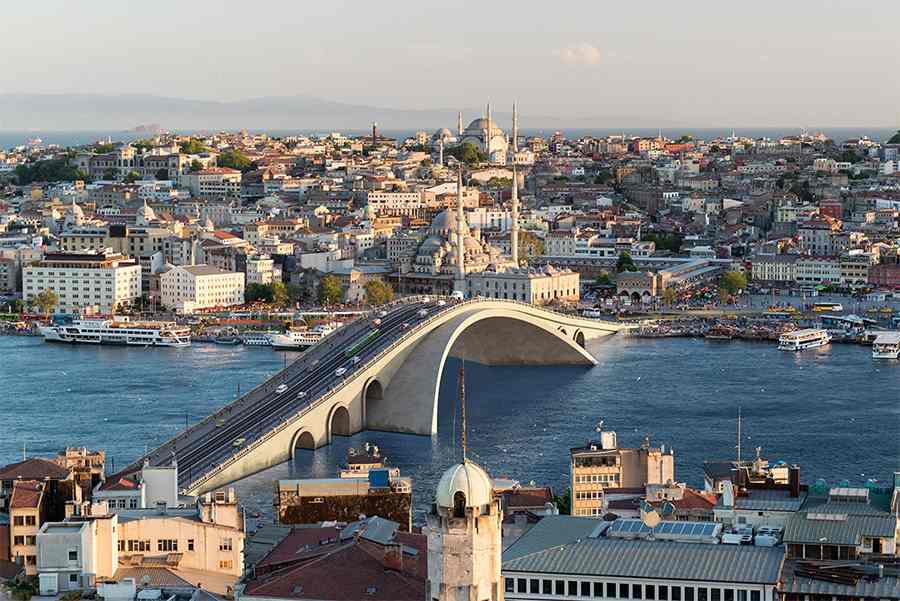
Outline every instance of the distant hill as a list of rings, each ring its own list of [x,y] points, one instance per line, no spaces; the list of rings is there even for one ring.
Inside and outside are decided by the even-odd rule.
[[[387,108],[342,103],[307,96],[265,97],[228,102],[196,100],[145,95],[110,95],[76,94],[43,95],[27,94],[0,94],[0,130],[12,131],[35,130],[129,130],[139,123],[153,123],[170,130],[227,129],[365,130],[375,120],[383,130],[456,128],[457,108],[415,110]],[[633,116],[613,116],[602,118],[561,118],[520,113],[520,127],[527,128],[598,127],[623,125],[655,127],[675,124],[653,122]],[[495,111],[493,116],[502,127],[509,127],[511,119],[510,111]],[[483,108],[467,108],[463,110],[464,126],[481,114]]]

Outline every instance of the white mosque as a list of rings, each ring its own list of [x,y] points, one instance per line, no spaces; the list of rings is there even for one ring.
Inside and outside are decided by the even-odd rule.
[[[518,149],[518,128],[517,105],[513,103],[513,126],[511,140],[507,138],[505,132],[492,120],[490,104],[488,102],[484,116],[474,120],[463,130],[462,125],[462,116],[460,112],[458,119],[458,142],[463,143],[469,142],[475,144],[492,164],[505,165]]]

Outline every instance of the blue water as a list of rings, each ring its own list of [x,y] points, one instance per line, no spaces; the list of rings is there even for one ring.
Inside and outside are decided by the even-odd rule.
[[[900,465],[900,362],[873,362],[869,348],[842,344],[800,354],[781,353],[771,344],[741,342],[719,343],[690,339],[641,339],[611,338],[588,346],[601,363],[595,367],[502,367],[466,366],[470,454],[492,473],[560,488],[567,486],[567,449],[585,442],[598,418],[617,431],[621,446],[638,445],[645,435],[676,450],[676,478],[701,487],[703,459],[733,457],[737,406],[744,416],[745,454],[760,445],[769,458],[800,463],[804,481],[887,479]],[[189,349],[151,349],[50,345],[38,338],[0,336],[0,465],[21,459],[23,442],[29,455],[50,455],[67,445],[103,448],[119,468],[184,427],[185,419],[195,421],[235,396],[239,384],[244,392],[283,365],[284,355],[268,349],[195,344]],[[442,470],[459,456],[459,425],[455,416],[456,364],[449,364],[442,382],[438,436],[434,438],[382,433],[362,433],[313,452],[299,451],[294,461],[253,476],[237,484],[238,494],[251,508],[270,513],[272,480],[281,477],[333,476],[350,444],[374,441],[402,472],[413,477],[416,507],[424,508]]]

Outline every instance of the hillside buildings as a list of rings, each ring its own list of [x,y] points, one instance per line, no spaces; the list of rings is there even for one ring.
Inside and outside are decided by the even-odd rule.
[[[177,266],[160,274],[160,304],[179,313],[192,313],[201,309],[238,305],[244,303],[245,274],[227,271],[208,265],[189,265],[185,266]]]

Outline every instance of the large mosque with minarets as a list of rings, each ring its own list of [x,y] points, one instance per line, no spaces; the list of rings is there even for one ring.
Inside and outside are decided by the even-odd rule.
[[[468,126],[463,128],[462,112],[458,113],[457,135],[453,136],[449,129],[443,128],[435,132],[432,137],[433,144],[442,148],[451,143],[461,144],[468,143],[474,144],[490,163],[497,165],[503,165],[512,162],[518,150],[518,123],[517,104],[513,104],[513,119],[511,136],[508,138],[506,134],[492,118],[490,102],[488,103],[484,115],[470,122]]]

